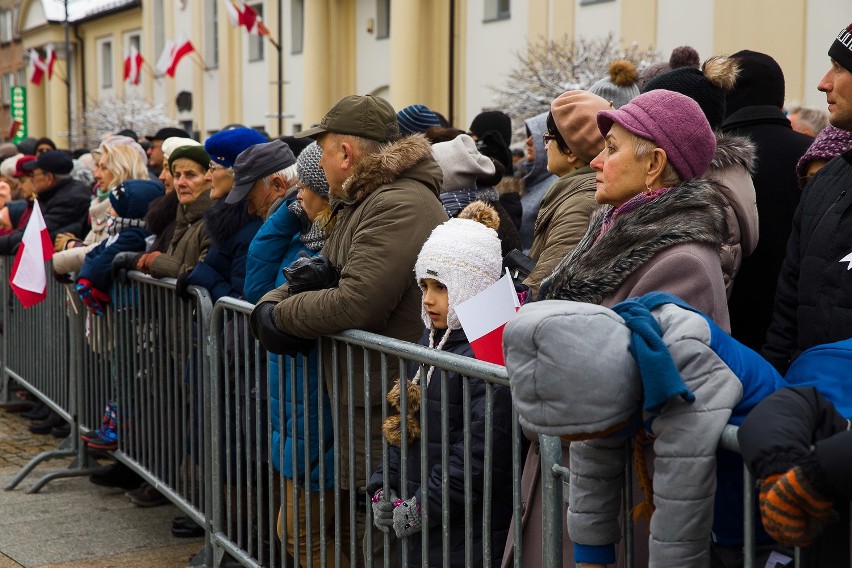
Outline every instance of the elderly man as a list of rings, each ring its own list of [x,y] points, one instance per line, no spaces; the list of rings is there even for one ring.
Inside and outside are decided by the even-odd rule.
[[[245,199],[250,213],[264,218],[268,216],[271,205],[279,195],[288,189],[290,184],[285,171],[295,163],[295,156],[286,143],[280,140],[273,140],[272,142],[256,144],[248,148],[239,154],[234,164],[234,186],[225,199],[226,203],[233,204]]]
[[[80,237],[88,231],[88,211],[92,195],[89,189],[82,183],[73,179],[70,174],[73,168],[73,162],[70,154],[62,151],[49,151],[41,154],[35,159],[24,164],[23,169],[30,175],[34,194],[35,194],[52,242],[59,233],[66,232],[72,233]],[[13,255],[23,237],[24,227],[0,237],[0,255]]]
[[[164,166],[164,156],[162,148],[163,142],[167,139],[172,137],[189,138],[189,134],[184,130],[176,127],[167,127],[159,129],[153,136],[144,137],[150,142],[150,146],[147,150],[149,171],[155,178],[159,176]]]
[[[318,126],[296,135],[315,137],[323,151],[320,163],[328,181],[335,225],[321,252],[339,273],[339,283],[328,288],[291,294],[286,285],[265,295],[252,313],[253,331],[271,352],[292,353],[301,348],[298,338],[315,338],[353,328],[360,329],[407,341],[417,341],[424,329],[420,316],[421,293],[412,275],[417,253],[433,229],[448,218],[438,198],[442,181],[441,169],[433,159],[428,141],[421,134],[400,138],[395,110],[386,100],[368,95],[344,97],[327,113]],[[339,434],[335,449],[339,453],[338,488],[355,490],[357,510],[349,511],[349,500],[343,495],[344,515],[356,517],[358,537],[365,533],[366,482],[381,455],[381,405],[386,393],[381,390],[378,372],[381,367],[378,357],[372,359],[373,375],[366,376],[359,356],[348,369],[345,356],[339,359],[341,383],[333,384],[331,349],[325,349],[323,362],[329,390],[340,404],[341,415],[335,419]],[[369,423],[373,464],[366,461],[365,431]],[[392,360],[388,362],[390,385],[398,376],[399,364]],[[381,559],[381,533],[374,533],[373,546],[376,558]],[[355,407],[348,407],[347,389],[351,389]],[[339,523],[346,534],[350,524],[342,518]],[[369,388],[370,398],[365,397],[365,381]],[[346,544],[352,535],[344,534]]]
[[[762,353],[782,374],[801,352],[815,345],[833,342],[852,337],[852,250],[852,222],[848,219],[852,208],[852,150],[832,160],[817,173],[806,187],[794,217],[786,255],[778,281],[772,321]],[[846,130],[852,130],[852,23],[839,33],[828,52],[832,64],[816,88],[826,93],[830,125]]]

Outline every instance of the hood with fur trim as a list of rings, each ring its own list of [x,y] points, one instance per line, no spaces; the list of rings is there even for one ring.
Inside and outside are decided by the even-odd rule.
[[[244,227],[254,222],[259,222],[260,218],[248,212],[247,203],[243,200],[234,204],[229,204],[222,200],[217,202],[205,212],[204,217],[205,230],[210,237],[213,244],[221,245]]]
[[[380,187],[402,177],[412,178],[431,188],[437,197],[442,185],[442,171],[432,156],[431,145],[423,134],[414,134],[383,146],[379,152],[366,156],[355,165],[352,174],[343,184],[343,202],[347,204],[358,204]]]
[[[709,170],[717,170],[735,166],[740,166],[746,169],[750,174],[754,173],[756,166],[756,146],[749,138],[732,134],[716,131],[717,148],[711,163]]]
[[[725,205],[718,183],[698,177],[680,184],[632,212],[617,217],[610,229],[598,238],[606,213],[612,206],[599,209],[591,219],[589,228],[574,250],[560,264],[542,286],[547,292],[547,299],[561,299],[601,304],[603,300],[617,291],[627,278],[659,252],[676,245],[689,243],[708,244],[719,249],[726,236]]]

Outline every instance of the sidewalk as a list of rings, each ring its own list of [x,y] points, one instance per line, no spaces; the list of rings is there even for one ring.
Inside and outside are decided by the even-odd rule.
[[[45,473],[65,467],[71,460],[63,458],[43,463],[13,491],[6,491],[1,488],[34,456],[43,451],[55,449],[60,442],[56,438],[31,434],[28,429],[29,421],[0,409],[0,512],[0,568],[109,568],[123,566],[169,568],[183,568],[203,544],[203,538],[177,539],[170,535],[170,520],[181,513],[172,505],[150,508],[139,508],[129,502],[122,489],[101,487],[91,483],[86,477],[55,480],[46,485],[38,494],[27,495],[24,491]]]

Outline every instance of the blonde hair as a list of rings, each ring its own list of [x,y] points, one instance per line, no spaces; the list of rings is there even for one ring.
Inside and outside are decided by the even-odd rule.
[[[634,155],[636,159],[641,159],[647,156],[654,151],[658,147],[655,142],[641,137],[625,129],[623,130],[633,139],[634,147]],[[666,164],[660,176],[660,180],[664,187],[671,187],[679,184],[682,180],[667,156]]]
[[[123,182],[132,179],[148,179],[148,172],[146,164],[142,160],[140,154],[134,149],[128,146],[118,145],[114,146],[104,146],[100,160],[102,167],[110,171],[114,177],[110,187],[105,188],[111,190]]]

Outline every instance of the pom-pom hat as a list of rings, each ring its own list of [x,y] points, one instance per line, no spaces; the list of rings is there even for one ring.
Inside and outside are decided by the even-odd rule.
[[[642,94],[620,109],[601,111],[597,113],[597,123],[601,133],[605,138],[614,122],[637,136],[651,141],[664,150],[673,167],[684,181],[702,176],[709,166],[716,150],[716,138],[700,106],[692,99],[679,93],[661,89]]]
[[[600,80],[589,87],[588,91],[601,97],[610,102],[617,109],[627,103],[639,94],[639,89],[636,83],[638,74],[634,65],[628,60],[614,60],[609,67],[609,77]]]
[[[150,180],[127,180],[109,193],[110,204],[119,217],[127,219],[143,219],[147,213],[150,202],[164,194],[164,189],[161,183]]]
[[[314,193],[324,198],[328,198],[330,189],[324,172],[318,164],[322,155],[322,150],[316,142],[313,142],[302,151],[296,160],[297,169],[299,181],[306,186]]]
[[[212,161],[227,168],[232,168],[238,155],[247,148],[256,144],[264,143],[268,140],[256,130],[244,127],[238,127],[227,130],[223,130],[212,135],[205,141],[204,146]]]

